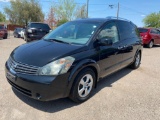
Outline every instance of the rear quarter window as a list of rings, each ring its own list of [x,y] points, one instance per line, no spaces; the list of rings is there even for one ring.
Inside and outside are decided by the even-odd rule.
[[[118,27],[121,40],[125,40],[130,38],[139,37],[139,31],[137,29],[136,25],[135,25],[130,22],[124,21],[118,21],[117,23]]]

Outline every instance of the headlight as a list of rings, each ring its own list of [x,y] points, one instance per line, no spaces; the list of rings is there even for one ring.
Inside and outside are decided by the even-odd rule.
[[[28,33],[32,33],[32,30],[30,29],[28,29]]]
[[[75,59],[76,58],[74,58],[70,56],[64,58],[62,58],[52,62],[46,65],[39,70],[38,74],[41,75],[57,75],[65,73],[68,71]]]

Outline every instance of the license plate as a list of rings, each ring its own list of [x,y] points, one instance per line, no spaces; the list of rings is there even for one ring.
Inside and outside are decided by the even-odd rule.
[[[16,80],[16,76],[15,76],[9,72],[7,72],[6,76],[9,80],[14,81]]]

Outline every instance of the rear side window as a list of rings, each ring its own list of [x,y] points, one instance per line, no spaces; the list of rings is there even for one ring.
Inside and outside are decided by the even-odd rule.
[[[144,33],[148,32],[148,29],[142,28],[138,28],[138,29],[140,33]]]
[[[158,34],[158,31],[156,29],[152,29],[150,33],[154,34]]]
[[[32,23],[28,26],[31,28],[43,29],[48,30],[50,29],[48,25],[46,24],[36,23]]]
[[[129,22],[123,21],[118,21],[117,23],[119,30],[119,35],[120,33],[121,40],[125,40],[131,38],[138,37],[139,35],[139,33],[136,26]]]

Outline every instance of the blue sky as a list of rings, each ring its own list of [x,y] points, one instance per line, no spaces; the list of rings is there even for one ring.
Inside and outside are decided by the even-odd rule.
[[[119,1],[120,6],[119,17],[125,18],[132,21],[133,22],[138,26],[142,27],[144,25],[142,21],[145,16],[153,12],[159,12],[160,10],[160,1],[156,0],[119,0],[89,0],[89,17],[93,18],[97,17],[102,18],[109,16],[116,16],[118,3]],[[49,9],[50,6],[56,3],[53,3],[59,1],[57,0],[39,0],[42,7],[42,9],[44,13],[48,13]],[[9,5],[9,2],[1,2],[4,1],[10,1],[8,0],[0,0],[0,11],[4,12],[3,11],[3,7]],[[88,0],[75,0],[75,3],[78,5],[83,5]],[[110,8],[109,5],[114,5],[113,8]]]

